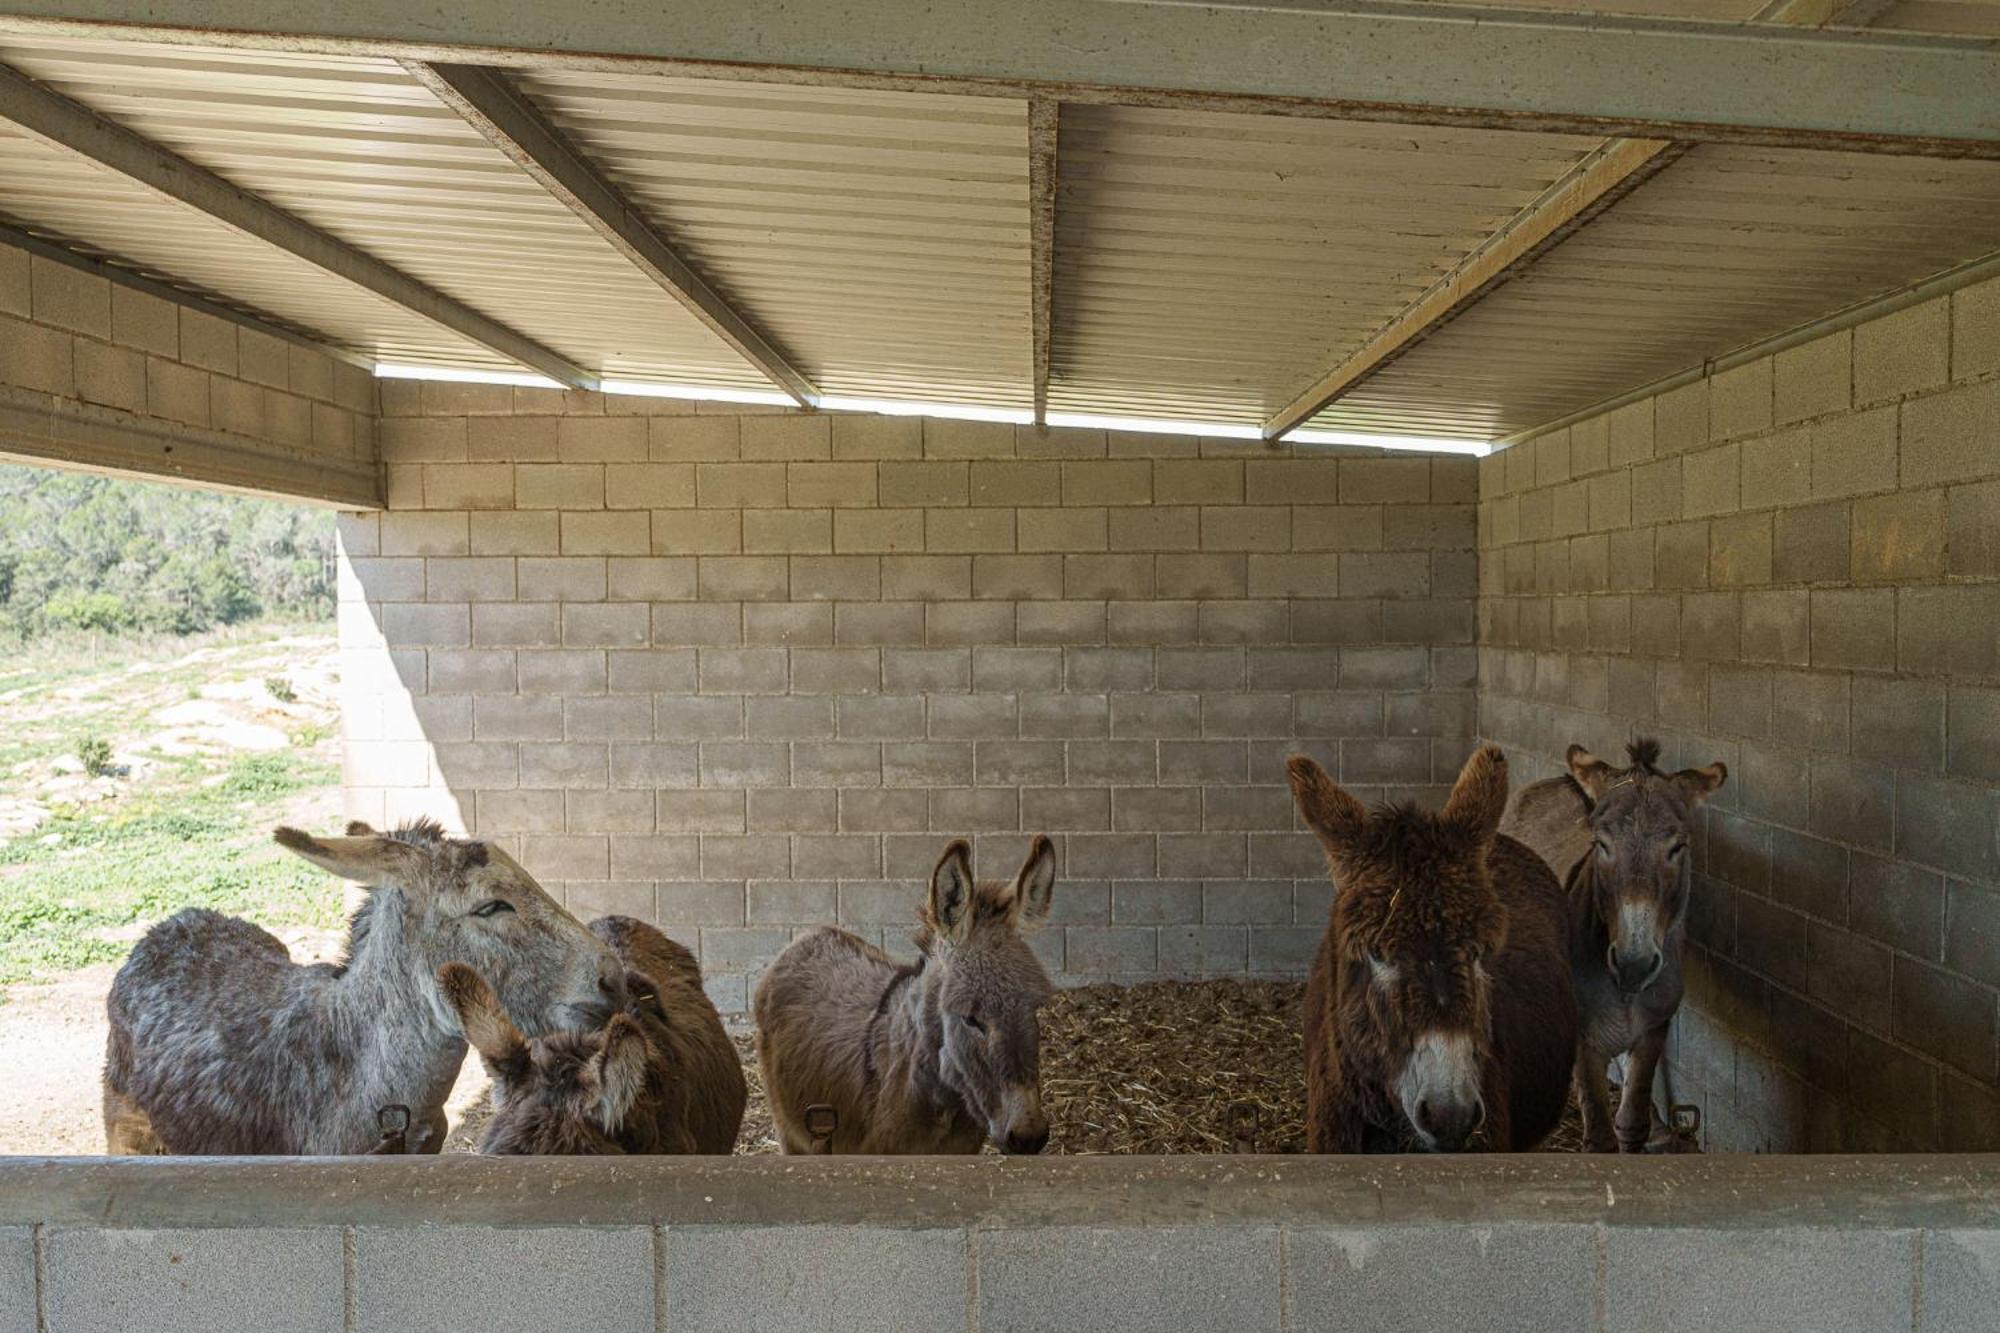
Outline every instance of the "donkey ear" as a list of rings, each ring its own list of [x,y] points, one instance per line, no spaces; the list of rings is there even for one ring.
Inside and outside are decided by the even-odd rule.
[[[614,1133],[625,1123],[644,1087],[651,1049],[642,1029],[631,1017],[621,1014],[613,1017],[603,1031],[603,1047],[591,1064],[598,1086],[599,1098],[595,1113],[599,1124],[607,1133]]]
[[[949,844],[933,870],[923,911],[924,923],[946,940],[961,940],[974,917],[972,908],[975,884],[970,863],[971,847],[965,840],[956,840]]]
[[[1318,763],[1306,755],[1295,754],[1288,760],[1287,769],[1293,797],[1300,813],[1329,851],[1337,850],[1359,833],[1367,818],[1365,807],[1330,778]]]
[[[1717,761],[1705,767],[1685,769],[1675,774],[1673,780],[1688,796],[1693,804],[1697,805],[1703,802],[1726,782],[1728,775],[1727,767],[1723,762]]]
[[[377,835],[319,838],[290,827],[281,826],[274,830],[274,840],[281,846],[317,866],[341,878],[370,887],[389,882],[400,882],[410,874],[420,853],[405,843]]]
[[[1566,758],[1570,774],[1593,803],[1601,800],[1616,772],[1613,768],[1580,745],[1574,744],[1568,747]]]
[[[346,834],[351,837],[369,837],[378,836],[376,831],[366,821],[356,820],[350,820],[345,827]]]
[[[1472,828],[1481,839],[1491,839],[1497,832],[1508,798],[1508,767],[1503,753],[1496,746],[1486,745],[1476,750],[1463,767],[1441,813],[1446,821]]]
[[[511,1021],[486,980],[470,967],[457,963],[447,963],[437,972],[441,992],[458,1017],[463,1034],[493,1078],[503,1083],[519,1079],[527,1071],[529,1052],[527,1041]]]
[[[1031,928],[1041,925],[1049,914],[1056,875],[1056,859],[1054,845],[1046,835],[1038,835],[1011,887],[1009,906],[1009,921],[1018,928]]]

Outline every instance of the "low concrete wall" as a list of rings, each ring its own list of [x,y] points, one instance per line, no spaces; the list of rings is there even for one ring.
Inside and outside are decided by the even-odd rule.
[[[421,1159],[130,1161],[14,1159],[0,1165],[0,1330],[537,1328],[662,1329],[1188,1329],[1787,1330],[1992,1330],[2000,1306],[2000,1157],[1594,1159],[1539,1156],[1483,1159],[1091,1158],[1008,1160]]]

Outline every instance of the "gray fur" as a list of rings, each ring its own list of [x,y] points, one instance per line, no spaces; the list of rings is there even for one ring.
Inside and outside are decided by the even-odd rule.
[[[872,1154],[975,1153],[988,1140],[1005,1152],[1039,1152],[1049,1128],[1041,1108],[1039,1011],[1053,995],[1053,986],[1021,933],[1046,919],[1054,884],[1054,847],[1040,836],[1013,882],[974,881],[966,842],[951,843],[933,872],[917,942],[922,958],[916,966],[902,966],[849,933],[821,927],[796,941],[769,968],[754,997],[758,1052],[781,1145],[788,1154],[811,1150],[803,1112],[811,1104],[830,1104],[838,1116],[831,1152]]]
[[[597,1031],[560,1033],[529,1041],[505,1018],[482,979],[467,969],[447,967],[439,980],[493,1082],[494,1117],[482,1137],[481,1152],[497,1154],[612,1155],[626,1153],[729,1154],[733,1149],[748,1100],[741,1062],[712,1001],[706,996],[694,955],[655,928],[629,917],[608,916],[591,922],[590,931],[615,951],[626,970],[631,1003],[624,1016]]]
[[[1629,766],[1615,769],[1576,745],[1569,749],[1570,782],[1587,800],[1580,824],[1587,840],[1567,875],[1573,980],[1582,1022],[1575,1076],[1587,1149],[1594,1151],[1642,1151],[1653,1134],[1652,1087],[1672,1019],[1683,997],[1682,971],[1692,855],[1688,852],[1695,809],[1727,779],[1722,763],[1666,775],[1657,768],[1658,743],[1642,739],[1628,747]],[[1605,1071],[1609,1061],[1629,1052],[1619,1107],[1611,1111]]]
[[[299,856],[372,890],[352,922],[343,964],[296,965],[278,939],[251,923],[200,909],[185,910],[157,925],[139,942],[113,982],[108,1001],[110,1032],[104,1076],[107,1145],[111,1152],[334,1155],[366,1153],[379,1142],[378,1111],[391,1103],[410,1107],[412,1150],[437,1152],[444,1139],[443,1103],[464,1059],[465,1042],[434,978],[443,963],[465,962],[495,980],[508,1011],[533,1032],[598,1024],[625,1002],[623,970],[612,951],[560,907],[504,851],[485,843],[446,838],[435,823],[421,822],[384,836],[356,823],[346,837],[321,839],[281,827],[275,840]],[[474,915],[496,901],[514,909]]]

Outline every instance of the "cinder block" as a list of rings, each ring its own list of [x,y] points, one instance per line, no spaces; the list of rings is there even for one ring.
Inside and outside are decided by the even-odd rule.
[[[651,1327],[655,1307],[653,1233],[645,1227],[596,1228],[588,1245],[578,1245],[576,1230],[444,1226],[416,1229],[356,1228],[353,1327],[362,1330],[422,1328],[473,1329],[507,1326],[550,1327],[581,1319],[615,1328]],[[245,1274],[273,1293],[323,1292],[334,1301],[333,1326],[340,1321],[339,1235],[329,1230],[334,1245],[335,1275],[325,1283],[277,1282],[264,1264],[246,1267]]]
[[[1716,439],[1726,440],[1768,429],[1773,423],[1773,363],[1771,358],[1763,358],[1715,375],[1710,382],[1711,429]]]
[[[784,1330],[872,1328],[909,1330],[961,1327],[965,1324],[968,1285],[966,1240],[961,1230],[897,1230],[878,1228],[817,1226],[801,1228],[674,1227],[666,1241],[665,1300],[677,1330]]]
[[[1578,1329],[1591,1327],[1596,1244],[1593,1227],[1516,1225],[1498,1229],[1469,1227],[1381,1227],[1370,1230],[1294,1230],[1286,1237],[1287,1287],[1291,1294],[1293,1319],[1300,1328],[1364,1327],[1386,1333],[1455,1327],[1536,1330]]]
[[[1687,455],[1682,461],[1683,477],[1683,517],[1692,518],[1732,513],[1740,507],[1740,445],[1729,444]]]
[[[46,1232],[47,1279],[44,1294],[49,1329],[172,1328],[246,1328],[317,1331],[341,1327],[343,1306],[342,1241],[339,1229],[96,1230],[53,1227]],[[0,1313],[22,1317],[5,1319],[7,1328],[36,1328],[33,1262],[25,1228],[18,1247],[10,1246],[25,1261],[22,1284],[0,1283]]]
[[[963,600],[971,596],[971,558],[964,555],[885,556],[882,561],[882,594],[885,599],[919,601]],[[843,616],[849,608],[842,608]]]
[[[1843,667],[1870,670],[1894,670],[1895,650],[1885,629],[1894,623],[1894,591],[1887,588],[1871,589],[1815,589],[1811,595],[1811,659],[1814,667]]]
[[[1016,546],[1013,509],[934,509],[925,512],[925,547],[929,552],[966,554],[1014,551]]]
[[[742,514],[740,510],[686,510],[654,511],[651,524],[652,550],[658,554],[693,555],[727,555],[742,551]]]
[[[751,508],[744,511],[744,553],[749,554],[823,554],[834,548],[834,513],[823,508]]]
[[[1918,1326],[1927,1333],[1973,1333],[1991,1326],[1995,1309],[2000,1309],[2000,1228],[1925,1231],[1922,1241],[1922,1269],[1919,1287],[1923,1297]]]
[[[1238,598],[1246,595],[1247,581],[1245,556],[1222,554],[1193,555],[1161,553],[1155,557],[1158,596],[1166,598]]]
[[[603,508],[605,500],[603,467],[595,465],[543,464],[519,464],[514,469],[517,506],[527,509],[594,510]],[[429,422],[410,422],[409,427],[437,424]],[[385,453],[389,452],[389,440],[385,437],[384,445]]]
[[[923,419],[916,417],[849,414],[839,414],[832,417],[832,456],[841,460],[920,459],[923,449]]]
[[[969,497],[971,505],[986,507],[1057,506],[1061,504],[1061,473],[1059,463],[1005,460],[973,462],[969,471]]]
[[[963,462],[926,461],[922,462],[885,462],[878,466],[878,500],[882,508],[932,508],[968,505],[969,501],[969,464]]]
[[[1635,467],[1632,471],[1632,522],[1644,524],[1677,520],[1682,517],[1682,461],[1673,457]],[[1529,507],[1524,497],[1522,512],[1522,538],[1531,539],[1547,534],[1530,530]]]
[[[869,553],[917,552],[923,549],[923,511],[915,509],[883,510],[840,509],[833,511],[833,550],[842,554]]]
[[[1847,410],[1852,401],[1851,380],[1853,345],[1851,332],[1842,331],[1781,352],[1773,358],[1775,374],[1775,418],[1780,425]]]
[[[1107,460],[1065,462],[1061,464],[1061,501],[1063,505],[1113,506],[1146,505],[1152,502],[1152,464],[1142,460]]]
[[[1800,1227],[1745,1231],[1611,1227],[1605,1234],[1605,1328],[1616,1331],[1681,1327],[1720,1328],[1743,1324],[1746,1313],[1754,1311],[1754,1326],[1777,1333],[1847,1333],[1908,1325],[1915,1253],[1912,1233],[1898,1230],[1839,1230]],[[1700,1282],[1662,1281],[1662,1273],[1702,1273]]]
[[[1294,547],[1293,510],[1283,506],[1211,506],[1200,509],[1199,544],[1206,551],[1284,551]],[[1380,511],[1371,507],[1344,508],[1330,505],[1322,509],[1299,509],[1301,531],[1296,535],[1299,549],[1348,549],[1338,542],[1353,543],[1355,549],[1368,549],[1380,546]],[[1373,533],[1368,532],[1364,521],[1373,516]],[[1315,526],[1308,531],[1304,526],[1310,520]],[[1359,527],[1360,535],[1348,535]]]
[[[834,642],[844,648],[857,649],[897,645],[921,645],[925,639],[925,606],[919,601],[897,602],[887,602],[838,605],[834,608],[835,620]]]
[[[103,276],[35,254],[31,260],[32,318],[38,322],[103,340],[112,339],[112,283]],[[235,366],[234,324],[183,308],[182,317],[204,321],[209,325],[219,325],[228,335],[228,363],[212,367],[234,375]],[[205,364],[202,356],[210,350],[206,342],[184,358],[198,364]]]
[[[1855,402],[1865,404],[1897,398],[1945,383],[1949,373],[1950,327],[1950,298],[1940,297],[1859,325],[1853,331],[1853,387]]]
[[[1704,379],[1658,395],[1655,399],[1655,451],[1661,455],[1680,453],[1701,447],[1710,441],[1710,383]]]
[[[604,470],[605,501],[612,509],[665,509],[690,507],[696,503],[695,468],[690,463],[609,463]]]
[[[1772,573],[1776,581],[1788,583],[1845,583],[1851,576],[1850,506],[1844,503],[1783,510],[1775,516]]]
[[[641,556],[652,552],[650,515],[642,511],[608,511],[604,512],[563,512],[560,521],[561,549],[567,555]]]
[[[697,595],[704,601],[783,601],[789,596],[790,567],[786,556],[703,556],[698,559]]]

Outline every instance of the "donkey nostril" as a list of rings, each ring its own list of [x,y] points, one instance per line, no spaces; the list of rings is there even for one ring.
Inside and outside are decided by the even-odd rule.
[[[614,994],[617,988],[612,978],[605,976],[600,976],[598,983],[598,988],[601,993],[608,996]]]
[[[1483,1097],[1475,1100],[1472,1119],[1469,1132],[1478,1130],[1483,1124],[1486,1118],[1487,1110]]]
[[[1416,1109],[1416,1120],[1419,1127],[1427,1131],[1432,1130],[1432,1119],[1430,1105],[1426,1099],[1419,1099]]]

